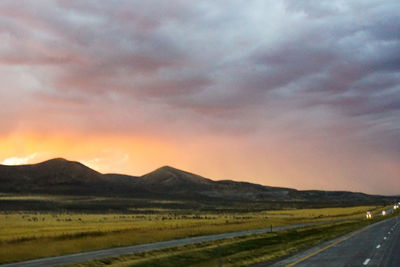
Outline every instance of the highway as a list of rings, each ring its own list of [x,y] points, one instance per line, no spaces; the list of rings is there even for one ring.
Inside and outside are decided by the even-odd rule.
[[[375,266],[396,267],[400,266],[400,218],[399,216],[368,226],[362,229],[328,242],[322,244],[274,264],[272,266],[283,267],[320,266]],[[268,264],[259,264],[255,266],[271,266]]]

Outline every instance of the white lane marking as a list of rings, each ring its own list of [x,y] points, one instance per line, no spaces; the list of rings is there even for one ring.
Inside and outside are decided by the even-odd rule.
[[[381,246],[382,245],[379,245],[375,248],[379,249]]]
[[[363,265],[368,265],[368,263],[369,263],[371,259],[367,258],[369,259],[366,259],[363,263]]]

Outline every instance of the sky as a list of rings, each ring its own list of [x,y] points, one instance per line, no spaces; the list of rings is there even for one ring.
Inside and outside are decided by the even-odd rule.
[[[211,1],[169,0],[124,1],[116,0],[71,1],[65,0],[1,0],[0,6],[0,163],[10,165],[35,163],[56,157],[79,161],[103,173],[119,173],[142,175],[164,165],[169,165],[217,180],[226,179],[302,189],[347,190],[378,194],[400,194],[400,2],[396,0],[373,1],[369,0],[252,0]]]

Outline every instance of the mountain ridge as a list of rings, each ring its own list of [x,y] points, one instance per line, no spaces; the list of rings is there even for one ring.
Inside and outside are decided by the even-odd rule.
[[[169,166],[163,166],[151,172],[138,177],[116,173],[104,174],[98,172],[77,161],[71,161],[61,158],[56,158],[39,163],[13,166],[5,165],[0,165],[0,193],[9,193],[50,194],[96,195],[142,197],[150,197],[181,198],[186,199],[197,198],[231,200],[256,201],[339,201],[345,200],[371,202],[390,197],[375,195],[370,195],[358,192],[340,191],[302,190],[290,188],[266,186],[247,182],[240,182],[229,180],[214,180]]]

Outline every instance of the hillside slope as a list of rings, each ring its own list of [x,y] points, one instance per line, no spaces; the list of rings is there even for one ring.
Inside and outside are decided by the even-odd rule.
[[[11,166],[0,165],[0,193],[18,193],[68,195],[89,195],[143,197],[148,197],[184,199],[208,199],[258,201],[283,201],[288,202],[292,201],[333,202],[351,201],[362,202],[376,202],[382,200],[389,197],[366,195],[368,194],[339,191],[320,191],[316,190],[300,191],[295,189],[265,186],[244,182],[237,182],[228,180],[218,181],[211,180],[192,173],[165,166],[140,177],[118,174],[102,174],[91,169],[80,163],[59,158],[36,164],[29,165]]]
[[[0,192],[42,193],[51,194],[95,195],[107,195],[125,193],[131,188],[127,188],[117,179],[109,179],[104,175],[87,167],[79,162],[69,161],[61,158],[57,158],[36,164],[13,166],[0,165]]]

